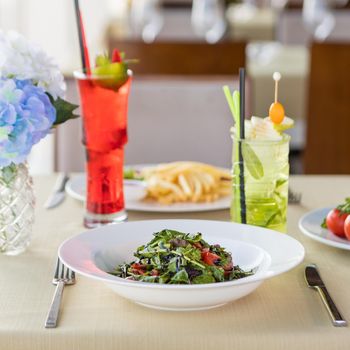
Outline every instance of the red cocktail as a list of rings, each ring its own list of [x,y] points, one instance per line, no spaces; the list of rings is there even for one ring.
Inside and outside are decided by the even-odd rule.
[[[87,76],[81,73],[75,73],[79,88],[83,121],[83,143],[86,148],[87,195],[86,202],[86,212],[84,220],[85,226],[90,228],[110,223],[123,221],[127,219],[124,202],[123,185],[123,168],[124,146],[127,142],[127,119],[128,99],[131,82],[131,77],[120,87],[114,89],[104,83],[108,77],[92,76]]]

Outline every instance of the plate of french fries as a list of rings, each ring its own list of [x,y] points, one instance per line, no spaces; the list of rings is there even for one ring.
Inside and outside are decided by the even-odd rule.
[[[208,211],[226,209],[230,207],[231,197],[231,175],[230,170],[217,167],[205,163],[186,161],[181,161],[154,165],[140,165],[128,166],[125,172],[124,189],[125,201],[127,210],[159,212],[185,212]],[[81,174],[74,177],[67,183],[66,190],[72,197],[82,201],[85,201],[86,185],[85,175]]]

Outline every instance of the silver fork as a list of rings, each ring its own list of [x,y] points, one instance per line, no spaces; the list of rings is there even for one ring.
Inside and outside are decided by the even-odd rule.
[[[300,204],[301,202],[302,194],[299,192],[294,192],[293,190],[289,189],[288,194],[288,203],[291,204]]]
[[[45,328],[54,328],[57,326],[57,322],[63,290],[65,285],[71,285],[75,284],[75,272],[65,267],[58,257],[54,277],[52,282],[56,287],[55,291],[49,311],[45,324]]]

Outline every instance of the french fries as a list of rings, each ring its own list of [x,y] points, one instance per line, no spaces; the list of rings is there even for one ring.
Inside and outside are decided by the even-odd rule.
[[[229,195],[231,191],[231,177],[230,172],[213,166],[197,162],[172,162],[174,163],[161,164],[155,167],[144,168],[141,173],[147,183],[147,192],[146,199],[153,200],[166,205],[181,202],[212,202],[221,197]]]

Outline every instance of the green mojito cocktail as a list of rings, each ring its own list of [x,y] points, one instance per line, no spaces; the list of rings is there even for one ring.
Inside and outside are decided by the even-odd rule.
[[[237,139],[233,134],[233,165],[232,170],[233,180],[232,184],[233,188],[233,192],[231,210],[231,220],[237,222],[242,222],[241,209],[241,180],[240,172],[242,169],[238,155],[238,149],[240,145],[242,149],[244,181],[245,211],[246,223],[268,228],[282,232],[286,232],[288,193],[289,163],[288,158],[290,137],[285,134],[281,134],[280,139],[270,140],[249,139],[249,137],[244,140]]]
[[[284,108],[282,104],[278,102],[278,83],[281,78],[280,73],[276,72],[272,75],[275,82],[275,101],[271,104],[268,117],[262,118],[253,116],[250,120],[246,119],[244,113],[244,84],[245,78],[244,69],[240,69],[240,91],[234,91],[232,95],[228,86],[224,86],[224,92],[234,120],[234,125],[232,129],[233,149],[232,184],[232,194],[231,217],[232,221],[259,226],[279,231],[286,232],[287,220],[289,165],[289,147],[290,137],[284,131],[294,126],[293,120],[285,116]]]

